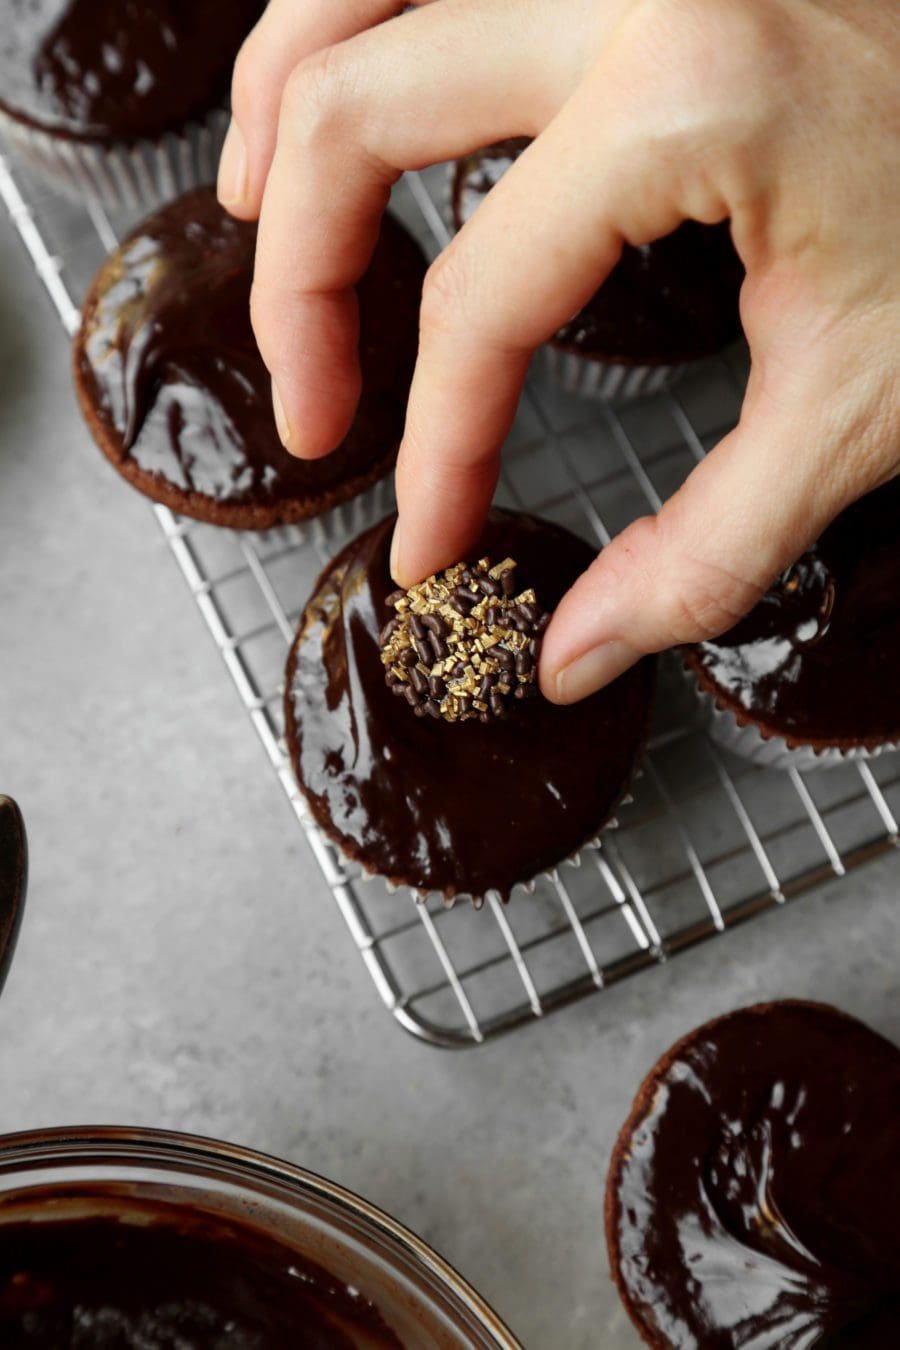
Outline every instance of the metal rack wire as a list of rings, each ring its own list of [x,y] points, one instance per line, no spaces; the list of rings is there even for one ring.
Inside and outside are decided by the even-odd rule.
[[[155,515],[381,999],[402,1027],[435,1046],[469,1046],[539,1018],[844,873],[899,843],[900,754],[808,775],[756,769],[719,752],[703,733],[694,701],[672,662],[664,663],[653,733],[633,800],[620,813],[618,829],[605,831],[600,846],[584,851],[581,865],[540,879],[533,897],[515,896],[507,908],[491,900],[478,916],[462,906],[447,910],[438,898],[420,906],[408,892],[393,893],[341,861],[306,813],[284,749],[280,687],[287,648],[316,575],[332,550],[319,526],[283,529],[260,535],[232,533],[181,518],[157,505]],[[574,399],[531,379],[506,451],[498,500],[547,517],[603,544],[635,515],[654,510],[736,418],[746,370],[741,353],[709,366],[668,393],[619,409]],[[100,261],[131,221],[110,219],[96,203],[73,204],[55,196],[10,159],[0,157],[0,194],[69,335],[78,327],[80,298]],[[396,190],[394,207],[433,254],[447,238],[440,209],[441,170],[407,176]],[[353,528],[351,509],[334,522],[338,531]]]

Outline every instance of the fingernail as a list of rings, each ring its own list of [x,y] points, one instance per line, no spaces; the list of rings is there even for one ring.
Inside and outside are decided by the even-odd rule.
[[[245,200],[247,193],[248,162],[245,143],[236,122],[231,120],[221,154],[217,182],[217,195],[221,204],[226,207],[240,204]]]
[[[610,683],[638,660],[642,654],[632,644],[622,640],[612,640],[585,653],[560,671],[556,678],[556,697],[558,702],[568,704],[576,702]]]
[[[273,379],[272,386],[272,399],[274,418],[278,435],[283,445],[288,448],[291,435],[291,430],[277,386]]]
[[[393,534],[390,555],[390,571],[392,579],[398,584],[400,584],[398,579],[399,563],[400,522],[399,519],[395,525]]]

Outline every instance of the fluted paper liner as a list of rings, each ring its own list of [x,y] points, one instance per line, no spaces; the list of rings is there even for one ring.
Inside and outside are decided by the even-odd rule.
[[[829,768],[856,761],[869,760],[900,749],[900,742],[886,741],[871,748],[863,745],[816,747],[807,742],[762,730],[751,716],[738,713],[701,685],[694,671],[685,666],[685,674],[704,712],[707,732],[717,746],[758,766],[786,771],[793,768],[802,771]]]
[[[200,122],[191,122],[177,132],[167,132],[156,140],[142,139],[130,144],[91,142],[62,137],[28,125],[0,111],[0,132],[26,163],[58,191],[75,198],[93,198],[109,211],[152,209],[190,189],[215,181],[219,158],[230,116],[224,108],[215,108]]]

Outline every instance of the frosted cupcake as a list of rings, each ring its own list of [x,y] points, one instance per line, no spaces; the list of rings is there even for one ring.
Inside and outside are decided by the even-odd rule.
[[[361,394],[355,418],[342,444],[322,459],[306,461],[290,456],[278,439],[272,411],[271,380],[257,348],[248,312],[257,226],[232,219],[219,205],[212,188],[200,188],[170,203],[143,221],[103,263],[89,291],[73,352],[75,386],[86,421],[101,451],[131,486],[180,514],[236,529],[265,529],[325,516],[344,503],[369,505],[354,524],[375,518],[367,491],[384,478],[397,456],[416,353],[419,299],[426,263],[417,243],[393,217],[386,215],[367,271],[359,283]]]
[[[148,206],[213,178],[228,119],[226,107],[233,63],[243,40],[265,7],[262,0],[53,0],[0,0],[0,133],[60,189],[93,194],[111,208]]]
[[[838,764],[849,758],[867,757],[900,745],[900,700],[897,695],[897,672],[900,649],[900,478],[852,504],[823,534],[820,540],[787,570],[747,617],[720,638],[683,649],[685,662],[709,711],[713,737],[725,747],[760,764],[800,768]]]
[[[626,246],[616,267],[591,300],[538,351],[538,365],[572,393],[608,399],[628,399],[669,387],[694,362],[720,351],[741,334],[738,300],[744,270],[732,245],[727,224],[711,226],[688,222],[666,238],[638,248]],[[527,139],[507,140],[460,159],[453,168],[450,189],[450,210],[455,230],[468,220],[484,197],[529,143]]]
[[[798,1000],[784,1000],[748,1007],[705,1024],[675,1044],[646,1076],[613,1151],[606,1190],[606,1232],[612,1274],[628,1313],[645,1343],[657,1350],[884,1350],[900,1345],[900,1246],[895,1237],[900,1193],[900,1049],[872,1029],[831,1006]]]
[[[394,521],[391,517],[350,543],[323,572],[302,617],[286,670],[286,738],[297,780],[315,820],[344,855],[393,884],[442,895],[446,901],[469,895],[477,905],[490,892],[502,898],[574,855],[608,823],[629,787],[645,741],[654,681],[653,663],[643,662],[602,691],[571,707],[553,706],[537,693],[535,672],[543,611],[552,609],[595,554],[588,544],[563,529],[531,517],[493,511],[465,576],[453,571],[441,603],[413,607],[410,638],[403,630],[405,598],[392,593],[388,558]],[[462,650],[460,634],[476,620],[477,655]]]

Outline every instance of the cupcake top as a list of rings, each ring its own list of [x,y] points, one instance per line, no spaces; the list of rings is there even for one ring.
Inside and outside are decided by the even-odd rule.
[[[509,557],[493,564],[487,557],[470,566],[461,562],[405,591],[398,591],[387,597],[386,605],[395,611],[379,637],[387,685],[399,696],[405,697],[417,715],[430,715],[451,722],[478,719],[483,722],[507,716],[513,699],[531,698],[538,694],[537,669],[542,635],[550,621],[550,615],[540,608],[533,588],[519,592],[516,561]]]
[[[830,1006],[786,1000],[745,1009],[698,1028],[664,1056],[644,1082],[615,1149],[609,1174],[606,1214],[612,1271],[628,1310],[649,1345],[674,1350],[699,1347],[801,1350],[818,1345],[876,1350],[900,1344],[900,1248],[896,1234],[900,1189],[900,1050],[866,1026]]]
[[[296,1346],[401,1350],[401,1343],[366,1296],[286,1244],[256,1229],[180,1205],[65,1193],[45,1187],[40,1223],[29,1217],[0,1223],[0,1344],[40,1350],[59,1350],[62,1346],[124,1347],[186,1347],[208,1350]],[[42,1191],[33,1189],[35,1207]]]
[[[823,534],[819,542],[790,567],[747,617],[720,638],[684,650],[687,664],[720,705],[732,711],[740,724],[755,723],[764,736],[780,735],[791,745],[873,748],[900,739],[900,700],[896,697],[900,655],[900,478],[853,503]]]
[[[688,221],[664,239],[638,247],[624,246],[619,263],[585,307],[553,336],[552,345],[583,356],[621,364],[665,364],[696,359],[721,349],[740,335],[739,293],[744,271],[732,244],[728,224],[709,226]],[[452,184],[452,210],[456,229],[461,228],[491,188],[530,142],[515,138],[481,150],[457,161]]]
[[[341,447],[318,461],[302,461],[286,453],[278,438],[272,414],[271,381],[257,348],[248,313],[256,227],[233,219],[221,209],[211,188],[201,188],[168,205],[137,227],[102,266],[89,293],[74,351],[75,378],[82,408],[100,446],[120,472],[144,493],[184,514],[235,527],[262,528],[315,515],[352,495],[389,469],[399,445],[416,352],[419,296],[426,263],[417,245],[398,222],[386,216],[370,266],[359,287],[362,393],[355,420]]]
[[[0,108],[19,120],[56,136],[89,141],[110,142],[152,138],[180,127],[227,99],[233,62],[244,39],[264,8],[264,0],[0,0]]]
[[[350,543],[325,570],[306,608],[288,663],[285,694],[287,740],[298,782],[318,823],[348,856],[393,882],[443,894],[447,900],[464,893],[478,900],[491,889],[507,899],[514,884],[528,881],[574,853],[606,823],[627,790],[644,741],[653,686],[653,664],[642,663],[605,690],[576,705],[558,708],[540,697],[512,700],[503,718],[445,721],[440,717],[418,716],[386,683],[379,636],[394,611],[385,603],[392,590],[388,557],[394,521],[391,517]],[[516,558],[518,586],[532,585],[546,608],[553,608],[595,554],[589,545],[559,527],[526,516],[494,511],[472,557]]]

